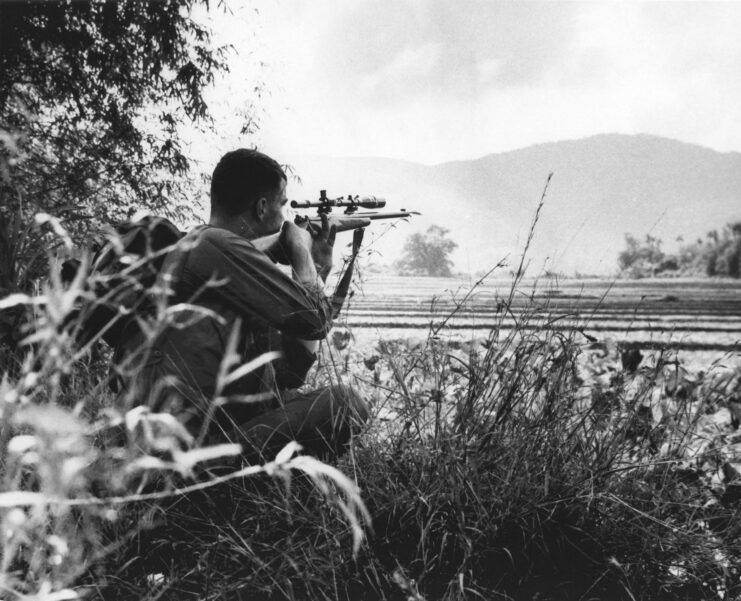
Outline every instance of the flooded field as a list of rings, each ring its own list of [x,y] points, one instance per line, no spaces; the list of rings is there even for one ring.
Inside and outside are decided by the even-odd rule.
[[[503,335],[516,326],[521,331],[552,330],[581,333],[586,341],[615,340],[623,346],[651,350],[671,350],[716,355],[741,353],[741,281],[698,279],[610,280],[597,279],[583,280],[524,280],[513,293],[510,280],[492,279],[474,288],[475,280],[375,276],[365,277],[343,312],[344,323],[360,346],[382,338],[425,338],[432,329],[445,338],[467,340],[486,336],[491,329],[497,327]]]

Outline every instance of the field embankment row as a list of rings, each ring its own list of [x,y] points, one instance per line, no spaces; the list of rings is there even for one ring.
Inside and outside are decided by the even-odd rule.
[[[487,280],[466,297],[476,280],[459,279],[399,277],[371,275],[363,278],[358,291],[346,308],[346,323],[359,345],[370,344],[380,336],[388,338],[424,337],[429,329],[446,320],[440,334],[464,340],[484,336],[496,325],[505,336],[513,328],[523,331],[531,330],[580,331],[591,341],[615,340],[623,346],[650,350],[713,351],[720,352],[737,351],[741,342],[741,281],[692,278],[629,280],[601,279],[534,279],[522,281],[510,303],[506,302],[510,294],[511,280],[497,279]]]

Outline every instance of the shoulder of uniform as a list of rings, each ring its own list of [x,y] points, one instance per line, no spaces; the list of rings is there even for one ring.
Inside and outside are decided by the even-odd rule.
[[[223,228],[206,225],[195,227],[188,235],[199,241],[205,241],[219,248],[227,246],[243,246],[251,248],[255,248],[251,242],[235,233]]]

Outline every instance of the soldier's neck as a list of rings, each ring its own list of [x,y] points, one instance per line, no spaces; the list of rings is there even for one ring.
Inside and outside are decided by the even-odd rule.
[[[251,240],[259,237],[253,224],[246,218],[240,215],[234,216],[224,216],[212,213],[209,221],[209,225],[227,230],[246,239]]]

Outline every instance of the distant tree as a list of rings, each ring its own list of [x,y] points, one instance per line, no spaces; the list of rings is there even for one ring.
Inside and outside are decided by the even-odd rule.
[[[661,247],[663,242],[658,238],[648,234],[643,242],[630,234],[625,234],[626,248],[618,254],[618,264],[622,273],[629,275],[629,277],[643,277],[655,275],[661,266],[665,262],[666,256]]]
[[[711,230],[706,236],[690,243],[680,245],[677,255],[665,254],[661,248],[661,240],[648,235],[644,242],[630,235],[626,235],[626,248],[618,255],[618,263],[622,273],[630,277],[642,277],[669,273],[696,276],[708,275],[741,278],[741,222],[727,224],[722,230]]]
[[[737,278],[741,277],[741,222],[727,224],[721,231],[715,230],[707,233],[706,237],[680,247],[679,256],[680,268],[683,273],[690,275],[724,276]]]
[[[741,221],[733,224],[728,224],[722,231],[721,235],[717,237],[716,246],[714,256],[715,259],[713,267],[714,273],[708,275],[716,275],[727,276],[737,278],[741,277]]]
[[[449,230],[440,226],[432,225],[423,233],[415,233],[408,238],[405,244],[402,256],[395,264],[397,272],[402,275],[413,275],[439,277],[448,277],[452,275],[452,269],[453,263],[449,255],[457,248],[458,244],[448,237]]]
[[[44,270],[47,241],[31,224],[34,213],[45,212],[60,219],[77,240],[102,223],[127,217],[135,208],[142,207],[174,217],[187,215],[189,201],[184,182],[190,164],[181,147],[179,125],[186,122],[209,125],[208,108],[202,95],[216,73],[226,70],[225,48],[213,48],[209,32],[189,16],[196,4],[208,5],[208,0],[90,0],[19,0],[0,3],[0,293],[29,288]]]

